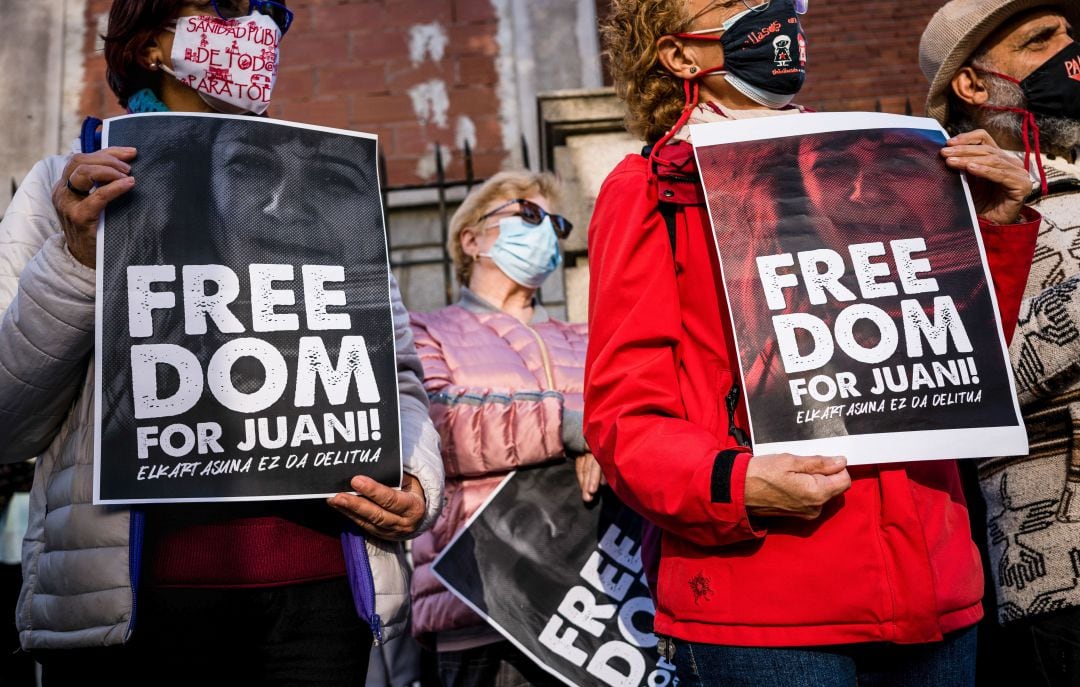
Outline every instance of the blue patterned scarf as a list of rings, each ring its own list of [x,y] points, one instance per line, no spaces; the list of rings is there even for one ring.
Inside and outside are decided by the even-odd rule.
[[[170,112],[170,110],[157,96],[151,89],[145,88],[135,93],[129,97],[127,107],[129,113]]]

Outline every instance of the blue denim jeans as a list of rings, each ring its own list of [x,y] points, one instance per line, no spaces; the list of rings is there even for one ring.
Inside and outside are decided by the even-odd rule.
[[[563,687],[562,682],[538,666],[527,656],[508,641],[501,641],[471,649],[459,651],[438,652],[438,671],[442,687]]]
[[[749,648],[676,641],[675,661],[681,687],[975,687],[976,629],[972,627],[946,636],[943,642],[913,645],[875,643],[799,648]]]

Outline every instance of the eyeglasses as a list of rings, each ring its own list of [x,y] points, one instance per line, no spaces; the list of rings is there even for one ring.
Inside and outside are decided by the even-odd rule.
[[[763,0],[759,1],[753,0],[742,0],[742,4],[749,10],[754,11],[763,11],[768,8],[770,4],[770,0]],[[809,0],[794,0],[795,11],[799,14],[803,14],[807,13]]]
[[[685,25],[690,25],[700,17],[718,7],[727,7],[734,4],[734,0],[717,0],[717,2],[710,3],[687,20]],[[750,12],[762,12],[770,6],[772,0],[741,0],[742,5]],[[809,0],[793,0],[795,12],[799,14],[807,14]],[[676,35],[692,36],[705,33],[715,33],[728,28],[729,20],[722,28],[685,32]]]
[[[257,12],[269,16],[277,25],[283,35],[287,32],[294,18],[294,13],[283,4],[269,0],[211,0],[211,3],[220,18],[229,19],[246,16]]]
[[[565,239],[570,235],[573,225],[570,221],[560,215],[550,213],[532,201],[525,199],[513,199],[496,208],[478,219],[477,224],[501,212],[506,208],[515,204],[519,204],[519,209],[512,216],[519,216],[527,223],[531,225],[538,225],[542,223],[545,217],[550,217],[554,231],[559,238]]]

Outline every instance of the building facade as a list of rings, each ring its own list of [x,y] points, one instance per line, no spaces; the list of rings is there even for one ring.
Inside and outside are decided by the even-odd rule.
[[[605,84],[597,26],[607,8],[607,0],[290,0],[297,19],[282,45],[282,65],[269,115],[278,118],[376,133],[383,153],[392,256],[408,305],[421,310],[441,306],[454,289],[447,287],[443,243],[445,215],[466,192],[468,183],[437,183],[481,179],[503,168],[526,166],[556,168],[568,183],[567,212],[579,228],[567,247],[567,270],[549,283],[542,296],[561,314],[582,319],[587,271],[584,232],[595,193],[607,168],[638,144],[620,132],[618,105],[601,89]],[[106,84],[101,38],[111,0],[0,0],[0,121],[6,134],[0,142],[0,208],[5,207],[15,184],[38,158],[68,149],[83,115],[108,116],[122,113]],[[799,102],[818,110],[875,110],[921,114],[926,89],[917,64],[918,37],[940,0],[855,0],[843,3],[815,2],[804,21],[809,40],[810,73]]]

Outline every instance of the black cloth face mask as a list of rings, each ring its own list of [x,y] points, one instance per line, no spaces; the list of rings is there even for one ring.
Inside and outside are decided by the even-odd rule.
[[[1060,51],[1022,80],[991,70],[979,70],[1020,86],[1026,100],[1027,108],[983,104],[978,107],[994,111],[1014,112],[1023,118],[1021,137],[1025,147],[1025,168],[1030,171],[1032,154],[1039,172],[1041,193],[1045,195],[1048,189],[1046,174],[1041,164],[1041,148],[1038,125],[1035,114],[1080,120],[1080,43],[1074,41]]]
[[[704,70],[697,77],[720,72],[726,73],[734,87],[761,104],[772,107],[783,107],[801,88],[806,76],[806,38],[797,14],[794,0],[773,0],[763,9],[749,9],[727,20],[721,27],[675,34],[682,39],[719,41],[724,49],[725,64]]]
[[[1080,120],[1080,43],[1074,41],[1057,53],[1024,79],[1018,82],[1027,100],[1028,109],[1039,114]]]

